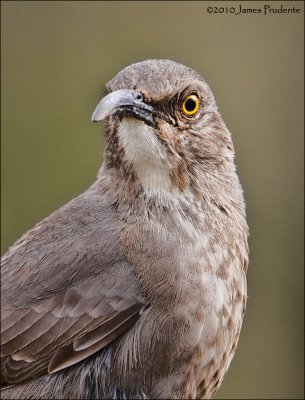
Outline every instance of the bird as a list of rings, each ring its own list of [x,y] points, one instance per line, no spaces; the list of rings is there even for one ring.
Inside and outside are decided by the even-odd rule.
[[[248,238],[249,234],[244,194],[235,165],[235,153],[231,134],[218,110],[214,95],[204,78],[193,69],[178,62],[164,59],[150,59],[127,65],[105,85],[105,92],[92,115],[92,122],[104,121],[105,147],[103,160],[95,181],[88,189],[38,223],[11,246],[2,258],[1,322],[1,396],[6,399],[210,399],[219,388],[236,350],[247,302],[247,272],[249,260]]]

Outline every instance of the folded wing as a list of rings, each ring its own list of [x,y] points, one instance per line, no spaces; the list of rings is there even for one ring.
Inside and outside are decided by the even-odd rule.
[[[20,383],[47,372],[51,373],[65,368],[81,361],[103,348],[116,339],[135,324],[145,303],[140,291],[133,270],[120,249],[117,217],[113,207],[99,203],[90,197],[82,195],[50,216],[24,235],[8,252],[3,258],[2,288],[1,357],[2,380],[7,383]],[[87,209],[89,217],[83,220],[83,214]],[[76,210],[81,210],[81,219]]]

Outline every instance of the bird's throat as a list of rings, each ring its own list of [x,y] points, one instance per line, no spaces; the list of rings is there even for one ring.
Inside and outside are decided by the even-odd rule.
[[[118,130],[119,141],[124,150],[124,156],[128,164],[130,164],[139,181],[144,190],[149,197],[156,195],[161,196],[167,196],[173,189],[172,181],[170,175],[171,170],[165,146],[160,142],[154,129],[143,122],[131,117],[126,117],[119,123]]]

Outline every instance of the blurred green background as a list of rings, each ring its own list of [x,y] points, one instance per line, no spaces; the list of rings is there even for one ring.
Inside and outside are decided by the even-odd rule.
[[[214,92],[221,112],[234,137],[238,169],[245,191],[251,235],[250,241],[249,302],[238,350],[216,399],[304,399],[303,382],[303,107],[303,25],[304,11],[303,2],[294,1],[284,2],[240,2],[246,8],[260,8],[266,3],[277,9],[281,6],[301,8],[300,14],[245,15],[207,14],[207,6],[239,7],[239,2],[170,2],[94,2],[2,1],[2,30],[2,120],[2,253],[26,230],[54,210],[87,188],[94,180],[102,158],[103,141],[102,126],[90,123],[91,114],[100,98],[104,84],[125,65],[148,58],[169,58],[193,67],[206,78]]]

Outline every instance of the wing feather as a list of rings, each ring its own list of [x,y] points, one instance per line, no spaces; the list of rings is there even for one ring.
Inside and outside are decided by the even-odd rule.
[[[121,250],[118,229],[119,223],[115,208],[101,197],[94,187],[54,213],[25,234],[2,258],[2,303],[1,368],[3,382],[15,384],[37,377],[44,373],[57,371],[85,359],[115,340],[133,325],[139,317],[141,308],[146,304],[140,289],[132,267]]]

